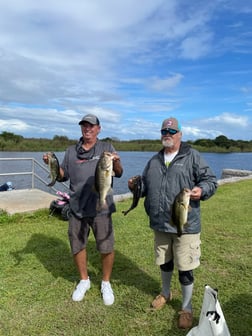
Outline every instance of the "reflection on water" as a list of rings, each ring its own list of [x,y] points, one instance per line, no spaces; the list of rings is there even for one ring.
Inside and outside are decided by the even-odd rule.
[[[123,177],[114,179],[114,194],[121,194],[129,192],[127,182],[129,178],[135,175],[141,174],[147,162],[155,153],[153,152],[119,152],[124,170]],[[223,169],[237,169],[252,170],[252,153],[202,153],[202,155],[208,163],[216,175],[220,180]],[[0,173],[7,173],[28,172],[32,171],[31,161],[0,161]],[[17,189],[31,188],[32,184],[31,175],[15,175],[11,176],[0,176],[0,185],[8,180],[12,182]],[[43,152],[0,152],[0,158],[33,158],[46,167],[42,160]],[[37,174],[49,183],[50,179],[47,172],[36,165],[36,174]],[[54,194],[55,192],[37,179],[35,179],[35,187]],[[65,189],[59,182],[54,185],[57,190],[65,191]],[[57,152],[56,154],[60,162],[63,158],[64,152]]]

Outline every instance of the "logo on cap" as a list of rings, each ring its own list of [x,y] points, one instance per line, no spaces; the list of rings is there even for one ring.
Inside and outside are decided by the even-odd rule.
[[[172,126],[173,124],[172,120],[168,120],[166,124],[166,126]]]

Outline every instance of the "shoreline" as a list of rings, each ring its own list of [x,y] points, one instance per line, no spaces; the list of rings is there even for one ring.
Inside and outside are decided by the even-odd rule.
[[[218,180],[218,186],[229,183],[233,183],[238,182],[242,180],[252,179],[252,171],[248,170],[227,169],[223,169],[221,179]],[[126,192],[128,193],[118,195],[114,195],[114,198],[115,202],[119,202],[133,197],[133,194],[130,192]]]
[[[49,208],[51,201],[55,200],[55,195],[50,194],[47,192],[35,188],[33,189],[23,189],[6,191],[0,192],[0,213],[1,209],[5,211],[9,214],[19,213],[26,212],[33,212],[40,209],[45,208]],[[252,179],[252,171],[239,170],[227,169],[223,169],[223,179],[218,180],[218,186],[229,183],[233,183],[244,180]],[[121,202],[128,199],[133,198],[133,194],[130,192],[113,196],[115,202]]]

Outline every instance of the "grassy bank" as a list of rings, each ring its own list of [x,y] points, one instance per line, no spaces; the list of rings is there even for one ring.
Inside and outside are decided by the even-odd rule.
[[[116,258],[113,273],[112,283],[116,297],[115,304],[110,307],[104,306],[99,291],[101,273],[99,259],[92,234],[89,245],[89,267],[92,286],[84,301],[77,303],[71,302],[71,294],[78,280],[78,276],[70,252],[67,236],[67,223],[55,217],[48,217],[48,211],[39,211],[34,214],[18,215],[10,217],[2,213],[0,217],[0,258],[1,262],[0,285],[0,335],[11,336],[32,335],[86,335],[90,336],[125,335],[172,335],[187,335],[176,327],[177,315],[181,302],[180,288],[176,273],[173,279],[173,292],[174,300],[161,311],[153,313],[149,308],[149,304],[160,289],[160,280],[159,271],[154,262],[152,233],[148,225],[148,219],[144,212],[141,199],[140,205],[124,217],[120,211],[128,209],[131,199],[117,204],[117,212],[114,216],[114,223],[116,239]],[[252,305],[251,288],[251,254],[252,180],[248,180],[220,186],[217,193],[212,199],[202,203],[202,251],[201,266],[195,272],[195,288],[193,302],[195,319],[193,324],[197,325],[202,303],[205,283],[219,290],[219,298],[231,335],[243,336],[252,334],[250,310]]]
[[[74,139],[69,139],[65,136],[54,135],[53,139],[43,138],[23,138],[22,136],[7,132],[3,132],[0,135],[0,151],[28,152],[39,151],[65,151],[68,146],[75,144],[79,137],[77,132],[76,134],[78,136]],[[194,148],[202,152],[224,153],[241,152],[252,152],[252,141],[236,140],[229,139],[222,134],[214,139],[198,139],[194,141],[186,141]],[[102,141],[111,142],[117,151],[145,151],[149,152],[153,151],[156,152],[160,150],[162,146],[159,138],[155,140],[151,139],[123,140],[112,138],[101,138]]]

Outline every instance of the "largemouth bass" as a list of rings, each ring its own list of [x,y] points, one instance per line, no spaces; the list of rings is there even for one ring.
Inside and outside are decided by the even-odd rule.
[[[187,188],[183,188],[176,197],[172,208],[172,219],[173,225],[177,227],[177,234],[179,238],[182,234],[182,232],[184,227],[187,223],[188,213],[191,209],[190,205],[189,204],[190,200],[191,190]]]
[[[97,206],[97,210],[99,211],[107,207],[106,201],[106,197],[109,192],[112,191],[112,177],[114,176],[113,167],[113,154],[109,152],[103,152],[98,161],[95,172],[95,188],[99,195],[99,202]]]
[[[142,179],[140,175],[138,175],[133,177],[132,178],[133,186],[132,191],[130,188],[130,190],[133,194],[133,198],[132,203],[129,209],[125,211],[122,211],[123,214],[126,215],[132,210],[137,207],[139,200],[141,196],[142,190]]]
[[[52,186],[56,183],[57,178],[59,177],[60,169],[59,162],[56,156],[53,152],[49,152],[47,153],[48,159],[48,165],[50,170],[50,174],[51,182],[47,185],[51,187]]]

